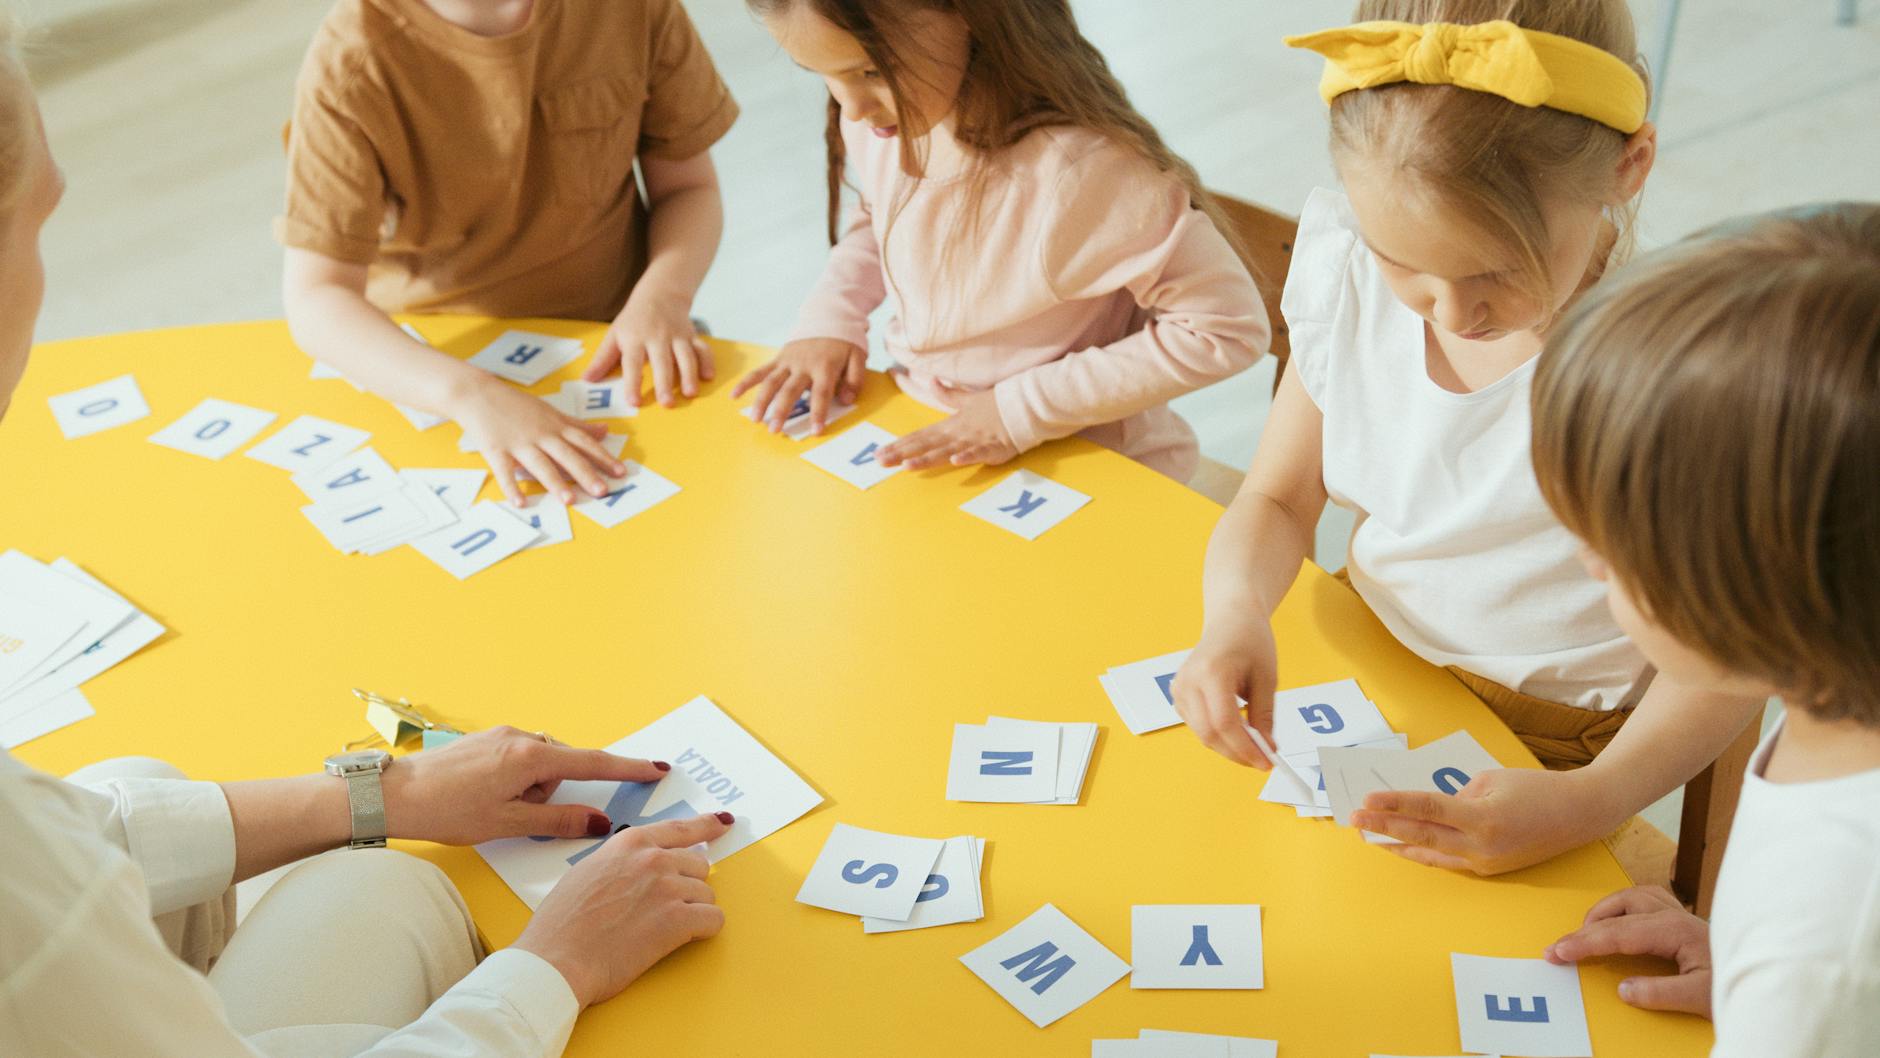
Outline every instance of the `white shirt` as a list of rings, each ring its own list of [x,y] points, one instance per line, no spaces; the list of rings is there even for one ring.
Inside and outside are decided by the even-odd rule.
[[[1352,584],[1386,627],[1416,654],[1437,665],[1456,667],[1542,699],[1587,709],[1608,710],[1622,706],[1647,665],[1608,612],[1604,588],[1579,564],[1576,540],[1555,518],[1541,497],[1531,464],[1529,396],[1533,359],[1482,390],[1456,394],[1439,386],[1427,376],[1425,321],[1395,298],[1362,238],[1346,197],[1318,188],[1305,204],[1281,307],[1291,330],[1292,366],[1323,416],[1323,478],[1330,500],[1357,516],[1346,563]]]
[[[1869,1058],[1880,1053],[1880,786],[1880,769],[1814,782],[1772,783],[1761,776],[1783,729],[1778,724],[1754,754],[1747,773],[1714,896],[1711,925],[1715,1058]]]
[[[0,750],[0,1055],[39,1058],[259,1058],[259,1054],[232,1028],[216,991],[166,948],[151,917],[219,898],[231,882],[236,857],[233,826],[226,800],[216,784],[159,780],[116,780],[93,791],[38,773]],[[435,1003],[420,1019],[361,1053],[377,1058],[559,1056],[579,1010],[565,979],[533,954],[509,949],[493,954]]]

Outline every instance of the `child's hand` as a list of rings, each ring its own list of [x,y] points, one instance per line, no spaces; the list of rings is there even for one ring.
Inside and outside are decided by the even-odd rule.
[[[1529,866],[1602,837],[1610,829],[1604,825],[1610,807],[1601,799],[1599,784],[1605,778],[1592,767],[1570,772],[1553,772],[1530,769],[1498,769],[1481,772],[1456,795],[1410,791],[1380,791],[1367,795],[1362,809],[1351,814],[1352,826],[1396,838],[1406,844],[1385,847],[1405,857],[1430,865],[1491,875]]]
[[[866,350],[838,339],[815,338],[786,343],[774,359],[742,376],[731,393],[734,399],[755,388],[758,392],[752,406],[760,409],[759,418],[774,433],[781,431],[789,412],[807,390],[810,397],[811,434],[820,434],[825,427],[832,394],[838,403],[854,404],[866,377]]]
[[[566,505],[578,498],[571,481],[593,496],[606,496],[605,477],[622,475],[626,468],[603,448],[598,440],[608,432],[604,424],[583,422],[562,414],[545,402],[492,377],[479,378],[466,395],[448,410],[489,464],[506,499],[519,506],[526,502],[514,475],[519,465]]]
[[[1235,762],[1265,770],[1272,765],[1244,729],[1250,723],[1271,741],[1273,697],[1276,682],[1277,650],[1269,622],[1257,618],[1231,624],[1211,624],[1205,627],[1201,641],[1183,664],[1170,688],[1176,710],[1190,728],[1208,747]],[[1247,701],[1247,717],[1243,720],[1240,702]]]
[[[1619,985],[1619,996],[1628,1004],[1645,1009],[1677,1011],[1711,1017],[1711,955],[1707,922],[1685,910],[1677,898],[1663,888],[1642,886],[1619,891],[1601,900],[1589,911],[1580,929],[1563,937],[1547,948],[1543,957],[1557,964],[1575,963],[1584,959],[1612,955],[1650,955],[1677,961],[1678,974],[1627,978]]]
[[[643,284],[637,286],[608,331],[583,377],[586,381],[599,381],[620,365],[630,407],[640,405],[643,371],[650,369],[655,397],[661,406],[670,407],[675,403],[675,387],[686,398],[696,397],[699,381],[715,378],[715,367],[709,347],[697,334],[690,317],[691,299]]]
[[[993,392],[989,390],[967,395],[950,418],[901,438],[880,450],[878,460],[883,467],[893,467],[905,462],[910,469],[920,469],[947,461],[957,467],[977,464],[998,465],[1019,455],[1002,421]]]

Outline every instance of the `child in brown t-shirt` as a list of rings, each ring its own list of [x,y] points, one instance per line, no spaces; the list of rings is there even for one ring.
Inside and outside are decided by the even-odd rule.
[[[383,397],[457,420],[515,500],[514,471],[524,468],[566,503],[581,489],[604,495],[603,475],[624,469],[599,445],[595,428],[406,335],[388,320],[387,312],[461,312],[497,316],[551,316],[613,321],[585,376],[595,380],[621,365],[635,404],[644,368],[662,405],[693,395],[714,368],[689,319],[691,303],[716,250],[724,221],[710,148],[732,125],[738,111],[678,0],[339,0],[318,31],[301,70],[288,146],[289,187],[276,234],[286,248],[284,299],[294,338],[314,356]]]

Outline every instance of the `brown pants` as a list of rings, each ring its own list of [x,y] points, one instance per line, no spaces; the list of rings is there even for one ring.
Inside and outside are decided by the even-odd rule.
[[[1629,715],[1629,710],[1596,711],[1577,708],[1528,695],[1452,665],[1446,669],[1503,721],[1549,770],[1569,770],[1589,764],[1613,739]],[[1343,568],[1332,575],[1348,588],[1352,586]]]

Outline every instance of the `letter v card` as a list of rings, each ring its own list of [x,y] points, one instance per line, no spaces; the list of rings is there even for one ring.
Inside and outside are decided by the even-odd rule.
[[[616,825],[636,825],[724,810],[736,819],[728,832],[705,847],[708,859],[715,864],[794,821],[822,802],[822,796],[708,698],[700,696],[605,748],[615,755],[670,763],[673,769],[655,785],[590,781],[563,782],[548,803],[579,803],[607,812]],[[598,840],[513,838],[486,842],[476,849],[531,910],[537,907],[572,864],[598,844]]]

